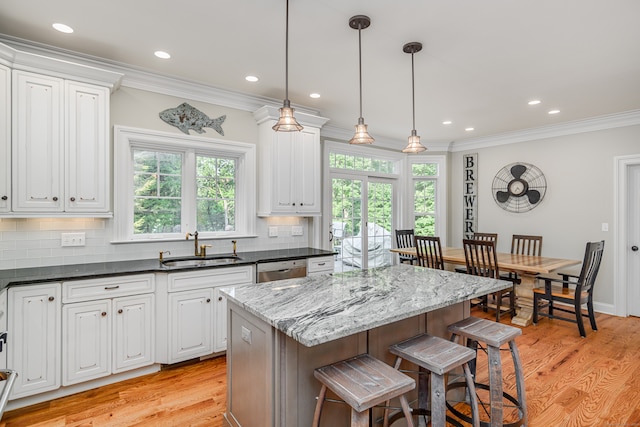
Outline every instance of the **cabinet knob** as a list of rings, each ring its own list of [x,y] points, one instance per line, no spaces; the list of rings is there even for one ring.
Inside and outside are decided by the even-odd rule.
[[[221,297],[222,296],[218,297],[218,301],[222,301],[224,299]]]
[[[53,201],[58,201],[58,197],[53,197]]]
[[[209,303],[211,302],[211,299],[209,298],[207,298],[206,302]]]
[[[49,302],[54,301],[55,298],[52,296],[51,295],[48,299]]]
[[[102,312],[101,314],[104,318],[107,314],[106,312]]]
[[[71,197],[70,200],[71,202],[75,202],[76,198],[75,200],[75,197]]]
[[[120,308],[118,311],[118,314],[122,314],[123,312],[122,308],[121,310]]]
[[[4,197],[3,195],[1,199],[6,201],[8,198],[6,195]]]
[[[292,203],[292,206],[296,206],[296,203]]]

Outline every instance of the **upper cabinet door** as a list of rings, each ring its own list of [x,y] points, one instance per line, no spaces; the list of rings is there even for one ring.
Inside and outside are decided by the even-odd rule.
[[[62,212],[64,207],[62,197],[63,167],[63,126],[61,113],[63,109],[63,80],[56,78],[13,70],[13,126],[12,163],[14,180],[13,211],[33,211]]]
[[[11,209],[11,116],[11,70],[7,67],[0,65],[0,155],[2,158],[0,161],[0,192],[0,212],[9,212]]]
[[[67,119],[65,143],[66,165],[65,212],[107,212],[109,208],[109,146],[108,142],[109,92],[108,88],[74,82],[66,81],[66,115]]]

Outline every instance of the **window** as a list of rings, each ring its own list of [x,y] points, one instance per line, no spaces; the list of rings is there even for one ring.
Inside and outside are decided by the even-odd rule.
[[[410,178],[413,198],[413,219],[414,223],[413,227],[416,235],[439,236],[443,238],[446,231],[446,227],[444,223],[444,214],[445,198],[443,170],[445,165],[444,161],[444,157],[436,156],[420,156],[418,157],[409,158],[411,174]]]
[[[254,235],[255,225],[255,145],[189,136],[172,135],[144,130],[116,127],[114,201],[115,241],[133,241],[184,238],[185,233],[196,231],[207,238]]]

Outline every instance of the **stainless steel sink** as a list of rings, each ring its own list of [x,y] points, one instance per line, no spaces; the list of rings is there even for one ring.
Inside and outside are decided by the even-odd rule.
[[[167,267],[173,267],[177,268],[182,267],[198,267],[217,266],[224,265],[233,264],[242,259],[238,257],[228,256],[222,257],[200,258],[179,259],[162,261],[162,264]]]

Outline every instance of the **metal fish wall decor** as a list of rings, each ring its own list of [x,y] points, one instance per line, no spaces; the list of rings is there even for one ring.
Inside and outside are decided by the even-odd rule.
[[[221,126],[226,118],[226,114],[214,119],[210,119],[206,114],[186,103],[183,103],[174,108],[167,109],[159,113],[159,117],[168,124],[176,127],[189,136],[189,130],[192,129],[201,134],[204,133],[203,127],[208,127],[216,130],[219,134],[224,136],[224,132]]]

